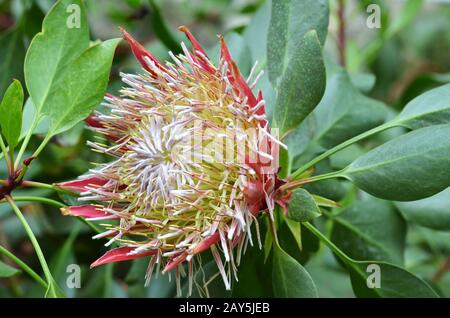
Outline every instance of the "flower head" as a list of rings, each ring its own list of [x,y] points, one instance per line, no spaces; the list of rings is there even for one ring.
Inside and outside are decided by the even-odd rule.
[[[212,252],[226,287],[230,288],[232,274],[236,275],[237,266],[247,243],[253,244],[251,225],[262,210],[272,214],[274,203],[274,194],[279,182],[276,177],[278,166],[278,146],[282,145],[270,130],[265,111],[265,104],[261,91],[256,97],[253,93],[252,73],[247,81],[241,74],[221,36],[221,58],[218,66],[213,65],[204,50],[186,27],[180,27],[192,44],[193,50],[189,51],[182,42],[183,54],[176,56],[170,53],[173,62],[163,64],[150,54],[125,31],[123,33],[137,59],[143,67],[142,74],[120,74],[127,87],[121,90],[121,97],[106,95],[104,104],[109,110],[106,114],[94,113],[86,121],[93,129],[104,136],[104,141],[88,142],[92,148],[113,158],[111,162],[99,165],[77,181],[60,184],[61,187],[81,192],[80,199],[88,204],[63,209],[63,213],[95,220],[112,220],[105,231],[94,238],[109,238],[106,246],[116,242],[120,247],[111,250],[91,265],[96,266],[110,262],[151,256],[147,278],[148,282],[155,267],[166,272],[176,269],[177,282],[184,271],[183,262],[188,262],[188,276],[192,279],[194,256],[208,249]]]

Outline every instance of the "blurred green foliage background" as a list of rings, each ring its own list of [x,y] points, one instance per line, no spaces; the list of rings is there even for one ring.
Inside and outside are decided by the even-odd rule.
[[[345,61],[353,83],[359,91],[388,105],[390,113],[394,114],[414,97],[429,89],[450,81],[450,4],[446,1],[421,1],[408,5],[403,1],[347,0],[345,10],[347,35]],[[248,73],[256,59],[265,67],[266,35],[269,19],[269,5],[262,0],[87,0],[92,39],[107,39],[119,36],[118,26],[124,27],[162,61],[168,58],[167,50],[178,52],[184,35],[177,31],[179,25],[187,25],[217,61],[217,34],[224,34],[243,73]],[[91,230],[74,219],[62,216],[58,209],[43,205],[22,203],[21,206],[50,263],[55,278],[68,297],[175,297],[176,291],[173,280],[169,282],[167,276],[156,278],[149,287],[144,287],[144,275],[147,264],[145,259],[108,265],[90,270],[88,265],[107,250],[102,241],[93,241]],[[55,1],[49,0],[0,0],[0,97],[13,77],[23,81],[23,62],[26,50],[33,36],[39,31],[43,17]],[[92,167],[91,162],[101,162],[108,159],[91,151],[86,143],[93,135],[82,123],[69,131],[55,137],[30,170],[28,178],[48,183],[74,179]],[[404,253],[404,267],[435,285],[444,296],[450,296],[450,274],[438,277],[439,269],[450,254],[450,232],[422,226],[414,222],[408,222],[408,231],[400,224],[407,241],[400,248]],[[354,297],[348,275],[327,249],[320,249],[314,238],[303,237],[307,247],[297,259],[306,265],[323,297]],[[8,205],[0,204],[0,243],[39,272],[40,266],[24,231]],[[241,280],[240,287],[233,290],[233,296],[249,296],[268,295],[264,291],[269,282],[264,274],[263,257],[255,247],[247,253],[240,269]],[[42,288],[25,275],[17,275],[0,280],[0,297],[42,297]],[[317,193],[326,193],[345,207],[369,198],[345,182],[333,180],[322,184]],[[121,88],[119,72],[139,72],[140,68],[126,44],[122,43],[116,53],[109,89],[114,94]],[[339,168],[367,149],[390,138],[392,133],[387,133],[335,155],[319,169]],[[330,0],[330,24],[325,50],[327,59],[337,62],[339,57],[338,40],[339,19],[337,14],[338,0]],[[82,281],[80,290],[65,288],[67,276],[66,266],[73,263],[81,265]],[[381,6],[382,26],[379,30],[364,27],[368,16],[366,9],[372,2]],[[14,195],[34,195],[66,200],[44,190],[17,190]],[[265,75],[259,85],[264,89],[270,110],[271,96]],[[211,295],[223,290],[220,279],[211,284]],[[316,225],[323,229],[330,228],[330,222],[321,218]],[[403,223],[403,218],[396,209],[393,221]],[[0,180],[6,177],[5,167],[0,165]],[[34,147],[39,144],[40,135],[33,136]],[[444,200],[442,204],[450,214],[450,203]],[[301,152],[305,149],[298,149],[297,163],[302,162]],[[290,245],[291,237],[282,237],[286,246]],[[6,264],[13,264],[6,258],[1,258]]]

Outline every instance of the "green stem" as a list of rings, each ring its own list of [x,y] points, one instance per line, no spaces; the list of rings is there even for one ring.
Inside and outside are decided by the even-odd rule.
[[[29,196],[17,196],[19,197],[14,197],[13,200],[17,202],[35,202],[45,204],[56,207],[57,208],[62,208],[66,207],[66,205],[58,201],[46,198]],[[88,221],[81,217],[77,217],[78,220],[83,223],[96,233],[101,233],[101,230],[95,226],[92,222]]]
[[[77,219],[86,225],[92,230],[96,233],[99,234],[103,232],[96,226],[91,222],[81,217],[77,217]]]
[[[47,134],[45,138],[40,145],[33,154],[33,157],[37,158],[42,150],[43,150],[52,137],[54,135],[50,134]]]
[[[292,190],[305,184],[324,180],[334,178],[345,178],[344,171],[345,170],[341,170],[339,171],[335,171],[328,173],[311,177],[302,179],[296,180],[291,181],[283,185],[278,189],[281,191]]]
[[[12,199],[16,202],[36,202],[45,204],[56,207],[57,208],[62,208],[66,206],[66,205],[62,203],[55,200],[50,199],[42,197],[24,196],[16,196]]]
[[[11,175],[13,171],[12,165],[10,157],[8,153],[8,151],[1,135],[0,133],[0,147],[6,162],[9,175]]]
[[[34,248],[45,275],[47,281],[48,287],[48,291],[51,297],[57,297],[56,290],[55,291],[54,281],[47,263],[39,244],[33,232],[22,213],[16,204],[10,196],[5,196],[6,199],[13,209],[13,210],[25,229]]]
[[[343,261],[346,263],[352,264],[355,262],[341,250],[323,234],[309,222],[303,222],[302,224],[329,248]]]
[[[348,256],[332,242],[323,234],[309,222],[303,222],[302,224],[321,241],[333,252],[346,264],[350,266],[354,271],[358,273],[364,277],[365,274],[358,265],[355,260],[354,260]]]
[[[319,162],[324,159],[349,146],[361,140],[378,133],[398,125],[396,122],[389,122],[384,124],[367,131],[348,140],[328,150],[315,158],[298,169],[291,175],[291,179],[294,180],[298,179],[302,173],[312,167]]]
[[[48,290],[48,284],[35,272],[26,264],[12,253],[0,245],[0,254],[4,255],[10,259],[19,266],[22,270],[28,274],[38,283],[43,287]]]
[[[365,277],[365,273],[361,269],[357,262],[348,256],[332,242],[323,234],[309,222],[304,222],[303,225],[321,241],[333,252],[346,264],[349,266],[356,272],[363,277]]]
[[[14,164],[14,167],[18,167],[19,164],[27,147],[29,143],[34,130],[35,130],[40,119],[37,115],[34,119],[32,124],[25,137],[18,154]]]
[[[69,194],[73,194],[73,192],[58,187],[50,184],[42,183],[33,181],[25,180],[27,181],[23,181],[21,185],[25,187],[29,187],[45,189],[50,190],[61,193]]]

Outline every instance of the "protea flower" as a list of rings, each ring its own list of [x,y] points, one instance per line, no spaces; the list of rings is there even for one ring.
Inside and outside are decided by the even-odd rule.
[[[182,263],[187,262],[189,281],[191,287],[194,265],[200,262],[193,257],[206,250],[211,250],[227,290],[236,272],[241,256],[248,243],[253,244],[251,226],[260,212],[273,213],[276,190],[281,182],[276,176],[278,169],[278,146],[282,145],[270,130],[265,111],[265,103],[261,92],[256,96],[251,92],[256,82],[251,73],[247,81],[241,74],[221,36],[221,60],[218,66],[213,65],[199,43],[186,27],[180,27],[192,44],[193,50],[189,51],[182,42],[183,55],[175,56],[170,52],[173,63],[161,63],[122,29],[124,36],[144,70],[142,74],[121,74],[124,83],[129,85],[121,91],[122,97],[106,95],[104,105],[111,110],[107,114],[95,113],[85,120],[93,129],[105,137],[105,142],[88,142],[92,148],[114,158],[110,163],[99,165],[77,181],[60,184],[64,188],[81,192],[80,200],[90,204],[62,209],[64,214],[80,216],[93,220],[117,220],[108,225],[106,231],[93,238],[110,238],[106,245],[114,242],[120,246],[111,250],[93,263],[91,267],[107,263],[151,256],[146,278],[148,284],[155,267],[164,272],[176,270],[177,283],[186,270]],[[261,246],[258,230],[257,240]]]

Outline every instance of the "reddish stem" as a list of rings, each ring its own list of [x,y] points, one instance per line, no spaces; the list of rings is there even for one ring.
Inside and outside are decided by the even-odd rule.
[[[441,265],[433,276],[432,280],[434,283],[438,283],[442,278],[450,269],[450,255]]]
[[[28,168],[28,167],[35,158],[33,157],[32,157],[25,160],[24,161],[22,167],[14,171],[15,170],[9,171],[9,175],[7,180],[1,180],[0,183],[0,200],[4,199],[12,193],[12,191],[23,184],[23,178]]]
[[[338,38],[339,60],[340,65],[345,68],[346,64],[346,30],[345,9],[345,0],[339,0],[338,7],[338,17],[339,23]]]

